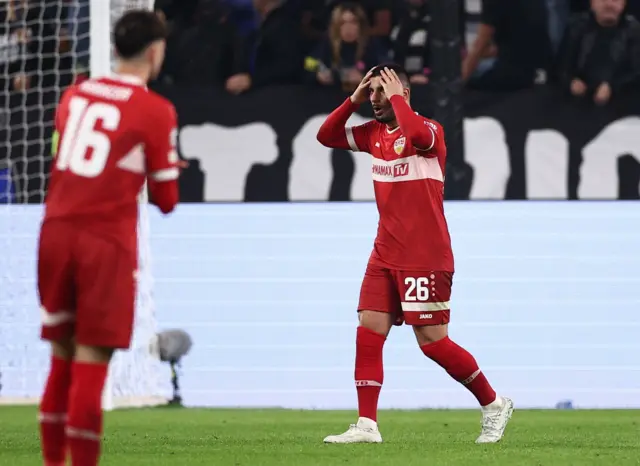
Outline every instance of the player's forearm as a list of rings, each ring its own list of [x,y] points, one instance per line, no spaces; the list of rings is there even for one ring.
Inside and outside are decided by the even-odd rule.
[[[317,139],[322,145],[333,148],[344,149],[350,149],[345,127],[349,119],[359,106],[355,104],[349,98],[344,101],[342,105],[332,112],[327,118],[319,130],[317,135]]]
[[[173,211],[179,200],[179,195],[178,184],[176,180],[159,182],[150,180],[149,185],[150,196],[152,203],[156,205],[160,209],[162,213],[167,214]]]
[[[425,124],[425,120],[414,112],[401,95],[393,95],[390,100],[393,107],[398,124],[404,136],[410,141],[412,146],[418,149],[425,150],[431,149],[434,145],[435,141],[435,133]]]

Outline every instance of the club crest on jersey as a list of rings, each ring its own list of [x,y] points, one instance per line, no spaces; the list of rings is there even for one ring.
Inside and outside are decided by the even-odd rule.
[[[406,144],[406,138],[404,137],[399,137],[394,143],[394,150],[398,155],[402,154]]]

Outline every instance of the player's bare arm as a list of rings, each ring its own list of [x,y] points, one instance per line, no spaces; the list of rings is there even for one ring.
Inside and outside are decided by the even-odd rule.
[[[435,146],[436,138],[436,134],[433,128],[427,124],[424,118],[414,112],[410,106],[408,94],[405,86],[400,78],[395,71],[388,68],[385,68],[380,71],[380,81],[386,96],[390,101],[394,111],[397,123],[400,127],[403,134],[411,143],[413,147],[423,152],[429,151]]]

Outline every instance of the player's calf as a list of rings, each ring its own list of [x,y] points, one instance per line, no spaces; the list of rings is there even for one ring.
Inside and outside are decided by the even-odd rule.
[[[357,443],[381,443],[382,439],[377,426],[377,413],[378,401],[383,382],[383,347],[392,324],[392,318],[391,314],[373,311],[360,311],[356,339],[355,380],[357,393],[359,418],[356,424],[352,424],[346,432],[338,435],[330,435],[324,439],[324,443],[336,443],[340,444]]]
[[[51,366],[39,408],[39,421],[43,458],[45,466],[62,466],[66,460],[66,446],[65,425],[67,421],[69,393],[72,379],[71,369],[72,365],[73,346],[70,341],[52,343],[52,351]]]
[[[108,371],[108,366],[113,351],[109,349],[95,348],[84,346],[79,346],[76,353],[76,358],[73,364],[73,382],[71,387],[69,413],[66,431],[72,462],[72,466],[97,466],[100,457],[103,422],[102,417],[102,395]]]
[[[414,327],[422,353],[442,367],[454,379],[466,387],[477,399],[481,406],[487,406],[496,400],[496,394],[486,378],[480,370],[474,356],[451,340],[447,334],[447,325]]]
[[[356,345],[355,376],[355,381],[358,399],[359,417],[377,421],[377,408],[379,396],[383,382],[383,348],[386,337],[367,328],[359,326],[357,330]]]
[[[513,412],[513,402],[507,398],[497,396],[495,392],[484,375],[479,368],[475,358],[467,351],[448,338],[446,325],[426,327],[414,327],[417,339],[424,354],[445,369],[450,376],[462,384],[475,396],[482,408],[483,417],[482,424],[482,431],[475,443],[496,443],[501,439]]]

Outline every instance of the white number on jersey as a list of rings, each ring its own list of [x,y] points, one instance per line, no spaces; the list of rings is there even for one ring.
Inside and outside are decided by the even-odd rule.
[[[102,173],[107,163],[111,147],[109,136],[95,127],[100,120],[103,130],[116,131],[121,119],[120,111],[116,106],[99,102],[91,103],[85,98],[74,96],[69,103],[69,113],[57,158],[56,168],[63,171],[68,169],[76,175],[89,178],[96,177]]]
[[[424,301],[428,301],[429,297],[429,279],[424,277],[415,278],[413,277],[405,277],[405,286],[407,286],[404,299],[405,302]]]

